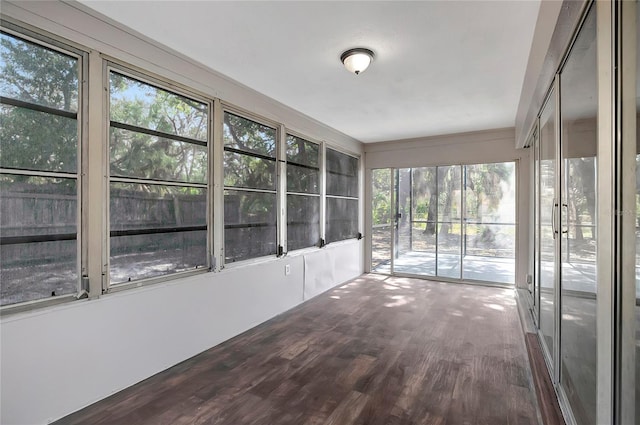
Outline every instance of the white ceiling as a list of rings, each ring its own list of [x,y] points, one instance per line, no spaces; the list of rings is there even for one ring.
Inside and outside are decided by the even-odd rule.
[[[425,1],[403,2],[356,1],[352,2],[270,1],[249,2],[187,1],[104,1],[82,0],[89,7],[244,84],[363,142],[373,142],[513,126],[539,8],[539,1]],[[369,69],[359,76],[348,73],[339,62],[340,53],[352,47],[368,47],[376,53],[376,59]]]

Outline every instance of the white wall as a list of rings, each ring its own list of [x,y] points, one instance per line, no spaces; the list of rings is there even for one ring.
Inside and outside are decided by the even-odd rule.
[[[93,300],[85,300],[6,317],[1,321],[1,423],[7,425],[48,423],[129,386],[218,344],[303,302],[305,263],[332,258],[332,263],[307,275],[312,282],[317,272],[324,286],[314,295],[361,274],[362,242],[353,240],[329,245],[323,249],[272,260],[256,265],[247,265],[112,294]],[[291,265],[291,274],[285,277],[284,264]],[[331,270],[332,280],[326,280],[326,269]]]
[[[55,420],[197,354],[293,307],[310,297],[361,274],[363,270],[363,242],[351,240],[287,256],[281,259],[272,258],[258,263],[234,265],[218,273],[206,273],[81,301],[6,316],[0,319],[0,424],[41,424]],[[286,125],[289,129],[358,154],[364,152],[361,143],[183,56],[91,12],[80,4],[55,1],[35,2],[16,2],[2,1],[2,16],[65,39],[86,50],[97,51],[109,58],[117,59]],[[284,264],[291,264],[291,275],[284,275]]]
[[[529,149],[515,149],[515,130],[511,128],[455,134],[414,139],[365,144],[366,185],[370,185],[370,170],[377,168],[402,168],[457,164],[467,164],[516,161],[518,165],[517,184],[517,218],[518,222],[516,260],[516,284],[520,287],[526,287],[526,275],[529,269],[529,245],[530,167]],[[368,208],[364,227],[369,230],[371,222],[371,212]],[[370,244],[366,243],[365,259],[370,258],[371,253]],[[367,189],[365,201],[366,205],[371,204],[371,192]]]

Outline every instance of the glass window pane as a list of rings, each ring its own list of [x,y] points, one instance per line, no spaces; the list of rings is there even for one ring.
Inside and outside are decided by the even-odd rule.
[[[232,187],[271,190],[276,190],[276,164],[275,160],[265,159],[233,152],[224,152],[224,183],[225,187]]]
[[[392,199],[391,176],[391,169],[374,169],[372,172],[372,201],[371,208],[372,218],[371,241],[371,270],[386,273],[390,273],[391,250],[392,236],[391,238],[392,222]]]
[[[437,275],[453,278],[460,278],[461,240],[462,233],[461,212],[461,166],[442,166],[437,168],[438,201],[437,248]]]
[[[1,175],[0,180],[0,236],[2,240],[2,246],[0,250],[0,298],[3,305],[74,293],[78,291],[77,252],[77,184],[75,179],[60,179],[11,175]]]
[[[110,127],[110,172],[112,176],[129,177],[198,183],[207,183],[207,147],[195,144],[173,140],[168,138],[162,138],[141,133]]]
[[[206,230],[148,234],[111,237],[110,244],[110,283],[113,285],[185,271],[206,267],[206,260],[207,234]]]
[[[556,150],[555,131],[555,103],[553,91],[540,117],[540,134],[539,187],[540,193],[539,204],[540,212],[539,231],[540,239],[539,243],[540,249],[540,255],[538,259],[540,294],[540,310],[539,325],[548,353],[553,353],[553,349],[555,329],[555,298],[554,294],[555,280],[555,249],[553,223],[553,215],[555,194],[556,169],[555,154]]]
[[[636,367],[635,376],[635,420],[637,424],[640,420],[640,131],[636,130],[636,226],[635,230],[636,240],[636,262],[635,266],[636,284],[636,320],[635,324],[636,328],[636,340],[635,363]],[[640,4],[636,1],[636,128],[640,127],[640,25]]]
[[[206,190],[200,188],[124,183],[111,183],[110,195],[111,251],[111,283],[114,284],[206,266]]]
[[[320,238],[320,196],[287,195],[287,247],[288,251],[314,246],[318,245]]]
[[[276,193],[246,192],[238,190],[225,190],[224,194],[225,252],[225,261],[230,262],[270,255],[277,254],[276,237]]]
[[[66,111],[74,112],[78,111],[78,60],[62,53],[28,42],[6,33],[0,33],[0,95],[5,97]]]
[[[358,159],[329,148],[326,151],[326,193],[329,195],[353,197],[358,197]]]
[[[398,272],[430,276],[436,275],[436,245],[437,207],[438,201],[436,175],[436,167],[423,167],[405,170],[400,169],[398,175],[397,191],[399,211],[401,215],[398,225],[398,234],[397,257],[394,262],[394,270]]]
[[[516,207],[515,162],[506,163],[489,163],[464,166],[464,194],[465,198],[463,252],[463,278],[511,284],[515,283],[515,244],[516,230],[515,215]]]
[[[358,233],[358,199],[348,199],[327,197],[326,202],[326,243],[333,242],[357,237]]]
[[[77,120],[4,104],[0,106],[0,167],[34,170],[75,173],[77,165],[77,149],[78,145]]]
[[[315,167],[319,167],[319,145],[315,143],[310,142],[298,137],[290,135],[287,135],[287,147],[286,156],[288,162]]]
[[[208,109],[207,105],[159,88],[112,71],[110,75],[110,119],[117,122],[175,135],[203,141],[207,140],[207,124]]]
[[[250,152],[275,158],[276,146],[276,131],[275,129],[248,119],[226,112],[224,114],[223,138],[225,147],[237,149],[247,152]]]
[[[173,228],[183,226],[206,226],[206,189],[200,188],[126,183],[111,183],[110,196],[110,231]]]
[[[312,169],[295,165],[288,163],[287,166],[287,191],[291,192],[320,194],[320,188],[319,181],[320,179],[320,173],[319,169]]]
[[[560,382],[565,392],[577,423],[588,425],[596,423],[596,248],[596,163],[597,141],[598,79],[596,27],[596,7],[592,6],[576,39],[561,73],[562,161],[561,166],[564,170],[561,191],[562,199],[560,211],[561,263],[560,342]]]

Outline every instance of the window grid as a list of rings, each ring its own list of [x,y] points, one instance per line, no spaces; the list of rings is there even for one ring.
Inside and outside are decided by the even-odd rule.
[[[83,150],[82,112],[84,107],[83,72],[87,57],[85,53],[43,36],[38,36],[4,21],[1,32],[0,67],[11,62],[13,70],[2,69],[0,80],[0,136],[2,143],[0,158],[0,173],[3,223],[0,229],[0,244],[1,248],[0,271],[3,281],[0,299],[2,311],[19,311],[26,305],[47,305],[78,297],[81,291],[80,278],[84,272],[84,263],[82,239],[82,171],[80,158]],[[59,73],[44,80],[41,75],[48,65]],[[48,135],[43,135],[42,129],[49,131]]]
[[[291,134],[287,134],[286,139],[285,155],[286,169],[286,215],[287,251],[291,251],[321,245],[321,159],[322,145]]]
[[[162,280],[175,273],[186,273],[205,269],[209,264],[210,253],[209,206],[209,144],[210,102],[194,99],[150,81],[147,77],[110,64],[105,74],[109,84],[108,136],[109,154],[108,234],[109,278],[108,289],[127,286],[131,281],[136,285],[146,281]]]
[[[278,231],[279,210],[278,170],[278,128],[271,126],[228,110],[224,110],[223,115],[224,209],[224,264],[280,254]]]
[[[327,243],[360,237],[359,228],[359,159],[350,155],[331,148],[326,148],[325,171],[325,213],[325,239]]]
[[[14,175],[23,178],[66,180],[73,182],[75,228],[71,231],[46,235],[34,234],[1,234],[1,245],[75,241],[75,266],[72,281],[74,289],[69,295],[79,297],[85,289],[93,296],[112,291],[175,278],[177,272],[182,276],[210,265],[210,271],[224,268],[225,231],[234,228],[256,229],[266,226],[274,231],[267,255],[285,254],[287,250],[288,228],[290,224],[314,227],[317,242],[297,246],[294,240],[289,246],[292,250],[324,245],[327,199],[344,199],[358,203],[358,196],[326,195],[326,149],[323,143],[311,142],[303,136],[290,134],[283,124],[272,123],[247,112],[235,113],[236,108],[204,95],[194,95],[190,90],[122,63],[109,61],[32,32],[3,21],[2,34],[7,37],[13,37],[76,61],[77,96],[70,108],[29,100],[0,91],[1,111],[13,108],[73,122],[75,146],[74,161],[61,163],[51,169],[20,164],[0,163],[0,178]],[[135,274],[114,279],[111,273],[116,262],[113,256],[114,240],[132,238],[149,238],[185,234],[190,232],[201,232],[199,263],[188,265],[181,269],[169,267],[153,275]],[[138,85],[131,93],[161,92],[167,97],[197,104],[203,109],[201,131],[195,135],[114,115],[111,78],[115,75]],[[122,141],[144,137],[150,145],[165,142],[169,149],[189,146],[205,165],[201,174],[155,172],[154,167],[147,171],[143,164],[130,163],[126,168],[115,168],[114,162],[124,163],[133,153],[125,151],[114,154],[113,147]],[[222,122],[227,115],[234,115],[275,132],[274,142],[268,151],[224,144]],[[144,213],[153,208],[136,202],[138,194],[151,203],[165,203],[164,214],[170,208],[163,198],[168,192],[180,204],[195,193],[206,207],[193,209],[207,212],[196,222],[166,222],[159,213],[153,225],[145,222]],[[267,197],[271,219],[248,223],[225,223],[223,210],[232,194],[248,197]],[[217,164],[225,164],[225,154],[242,162],[261,161],[270,176],[256,185],[236,178],[233,182],[227,181],[224,167],[218,168],[219,178],[212,172]],[[317,159],[311,163],[286,156],[287,137],[299,139],[317,147]],[[303,205],[315,200],[313,219],[308,221],[306,213],[300,216],[303,220],[287,222],[287,205],[293,198]],[[95,135],[99,125],[103,130],[102,153],[89,155],[82,145],[86,142],[85,125]],[[106,87],[106,101],[101,108],[96,105],[94,96],[90,107],[86,86],[91,85],[95,90],[96,80]],[[130,224],[113,219],[119,207],[113,203],[125,197],[131,204],[125,210],[133,215]],[[287,187],[289,170],[294,174],[314,181],[311,187]],[[94,179],[90,189],[80,181],[86,174],[103,180],[101,195],[97,195]],[[19,299],[16,304],[0,305],[2,313],[32,308]],[[219,266],[211,254],[215,246],[221,253]],[[102,227],[102,247],[89,241],[94,241]],[[101,212],[103,224],[96,227],[95,212]],[[101,62],[103,66],[88,68],[89,55],[93,63]],[[213,210],[218,211],[216,231],[214,235]],[[81,228],[88,219],[91,229],[81,233]],[[94,253],[102,258],[86,264]],[[96,161],[107,167],[103,170],[96,169]],[[88,274],[98,279],[89,285]],[[157,240],[155,246],[164,246],[166,241]],[[91,108],[93,117],[90,121],[86,112]],[[216,144],[209,143],[216,131]],[[150,108],[147,104],[140,107],[143,112]],[[214,102],[219,108],[214,117]],[[250,256],[241,260],[255,259],[259,256]],[[92,163],[92,170],[82,170]],[[103,279],[95,273],[101,269]],[[63,298],[56,293],[57,303]],[[212,190],[215,181],[218,189]]]

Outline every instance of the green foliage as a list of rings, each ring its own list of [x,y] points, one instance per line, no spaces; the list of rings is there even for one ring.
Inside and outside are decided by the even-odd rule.
[[[66,111],[76,111],[78,103],[78,65],[76,59],[57,52],[22,40],[7,34],[1,33],[0,38],[0,68],[1,72],[0,85],[0,94],[3,96]]]
[[[40,47],[3,33],[0,37],[0,94],[5,97],[60,110],[73,112],[77,109],[78,95],[78,71],[77,60],[45,48]],[[77,121],[73,119],[4,104],[0,108],[0,166],[10,168],[20,168],[45,171],[76,172],[77,164]]]
[[[207,183],[207,148],[197,144],[175,140],[170,137],[159,137],[139,132],[120,129],[112,126],[110,132],[110,165],[111,175],[186,182],[193,183]],[[197,140],[206,140],[207,132],[207,106],[116,73],[112,72],[110,76],[110,119],[116,122]]]

